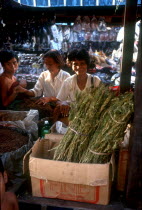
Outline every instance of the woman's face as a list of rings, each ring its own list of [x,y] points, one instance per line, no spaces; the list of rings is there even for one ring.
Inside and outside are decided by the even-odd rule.
[[[12,74],[15,74],[16,70],[17,72],[18,66],[18,62],[16,58],[12,58],[12,59],[4,63],[3,68],[6,73],[14,75]]]
[[[74,72],[78,75],[85,74],[87,73],[87,65],[85,60],[76,60],[72,62],[72,67],[73,71],[76,71]]]
[[[55,62],[53,58],[49,57],[45,57],[47,58],[44,58],[44,63],[46,67],[50,72],[50,73],[54,73],[58,71],[59,71],[59,64]]]

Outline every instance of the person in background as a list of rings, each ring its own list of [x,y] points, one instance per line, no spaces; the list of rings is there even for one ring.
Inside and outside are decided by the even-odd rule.
[[[12,192],[10,192],[6,191],[6,183],[8,182],[8,178],[7,173],[4,169],[3,164],[1,158],[0,159],[0,204],[1,210],[19,210],[19,208],[17,199],[16,195]]]
[[[100,79],[96,76],[92,77],[92,75],[87,73],[87,70],[89,66],[90,62],[90,57],[88,52],[84,49],[74,49],[69,53],[68,58],[71,62],[72,70],[73,70],[75,74],[66,79],[63,83],[59,92],[57,96],[57,103],[60,108],[60,111],[63,117],[68,116],[68,115],[70,108],[70,103],[74,102],[75,100],[75,96],[77,92],[81,92],[84,91],[88,88],[92,87],[93,86],[94,88],[99,86],[100,82]]]
[[[16,72],[18,68],[18,62],[19,60],[17,55],[14,51],[8,50],[2,50],[4,51],[0,51],[0,61],[3,68],[3,72],[0,75],[0,96],[1,100],[0,105],[0,109],[4,109],[9,105],[17,98],[18,94],[16,90],[16,87],[21,87],[26,88],[26,81],[24,80],[20,80],[22,81],[18,82],[16,77],[14,75]]]
[[[3,69],[1,63],[0,64],[0,74],[3,73]]]
[[[63,59],[60,53],[56,50],[49,50],[45,55],[44,53],[43,59],[45,66],[47,69],[47,70],[41,73],[33,89],[28,90],[18,86],[17,91],[23,93],[28,96],[33,97],[41,97],[40,99],[36,101],[37,104],[41,104],[45,105],[47,103],[51,101],[56,101],[56,97],[64,80],[70,76],[70,75],[68,72],[64,71],[61,69],[64,63],[63,64]]]

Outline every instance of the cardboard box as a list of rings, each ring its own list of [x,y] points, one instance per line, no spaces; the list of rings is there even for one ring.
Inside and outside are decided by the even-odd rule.
[[[52,160],[53,156],[54,147],[58,146],[57,139],[59,134],[55,134],[56,141],[54,141],[54,134],[49,134],[49,139],[52,136],[51,140],[45,139],[41,140],[37,140],[37,141],[33,147],[29,159],[29,170],[31,178],[32,188],[32,195],[38,197],[57,198],[61,199],[98,204],[104,204],[104,205],[108,204],[110,199],[111,183],[111,163],[101,164],[83,164]],[[26,166],[25,160],[28,159],[26,156],[24,159],[24,166]]]

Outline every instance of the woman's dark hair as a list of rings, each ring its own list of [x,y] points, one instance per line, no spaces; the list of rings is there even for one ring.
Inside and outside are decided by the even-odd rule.
[[[0,60],[2,67],[4,64],[5,63],[12,59],[12,58],[16,58],[17,62],[19,61],[18,55],[13,51],[9,50],[4,50],[0,51]]]
[[[58,52],[60,51],[54,50],[50,50],[44,54],[43,59],[43,60],[48,57],[53,58],[54,61],[58,64],[59,64],[59,66],[61,69],[64,65],[64,61],[62,55]]]
[[[90,57],[88,51],[84,49],[73,49],[68,55],[68,59],[69,61],[80,60],[85,60],[86,63],[89,68],[90,62]]]

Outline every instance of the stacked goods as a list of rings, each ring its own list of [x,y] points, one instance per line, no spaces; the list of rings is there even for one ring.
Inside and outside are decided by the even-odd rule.
[[[124,132],[132,114],[133,110],[133,93],[126,93],[117,97],[116,97],[114,93],[109,90],[103,83],[98,88],[94,89],[88,90],[82,94],[77,95],[76,103],[72,105],[70,116],[70,125],[67,132],[61,141],[58,147],[55,152],[54,159],[59,160],[72,162],[95,163],[101,163],[108,162],[108,158],[109,158],[111,153],[118,147],[119,143],[123,140],[123,136]]]
[[[14,151],[22,147],[22,146],[27,144],[29,140],[29,136],[27,132],[25,130],[15,127],[13,127],[13,126],[9,124],[10,125],[4,125],[6,126],[0,125],[0,153],[2,153]]]

